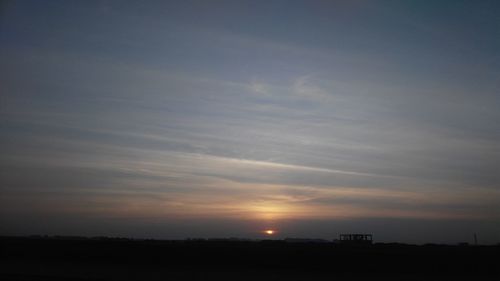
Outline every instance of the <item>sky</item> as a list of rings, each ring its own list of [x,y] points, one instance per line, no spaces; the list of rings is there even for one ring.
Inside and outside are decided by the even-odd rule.
[[[163,1],[51,1],[1,1],[0,8],[0,235],[75,235],[173,239],[223,237],[266,238],[263,229],[275,229],[274,238],[299,237],[334,239],[341,233],[372,233],[376,242],[437,243],[472,242],[475,232],[481,244],[500,243],[500,5],[498,1]]]

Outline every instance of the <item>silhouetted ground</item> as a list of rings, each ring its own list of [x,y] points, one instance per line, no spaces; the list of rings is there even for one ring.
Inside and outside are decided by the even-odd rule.
[[[0,241],[0,280],[7,280],[199,280],[371,280],[375,279],[394,280],[500,280],[500,246],[456,246],[434,245],[419,246],[399,244],[377,244],[369,246],[348,246],[329,243],[286,243],[282,241],[170,241],[111,239],[72,239],[22,238],[2,237]]]

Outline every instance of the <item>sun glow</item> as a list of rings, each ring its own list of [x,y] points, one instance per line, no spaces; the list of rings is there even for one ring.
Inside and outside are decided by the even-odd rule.
[[[268,235],[272,235],[275,234],[275,230],[267,229],[269,230],[265,230],[264,233]]]

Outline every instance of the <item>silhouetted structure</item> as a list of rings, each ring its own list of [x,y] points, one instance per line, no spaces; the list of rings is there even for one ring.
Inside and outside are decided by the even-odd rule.
[[[340,243],[345,244],[372,244],[373,238],[372,239],[372,234],[340,234]]]

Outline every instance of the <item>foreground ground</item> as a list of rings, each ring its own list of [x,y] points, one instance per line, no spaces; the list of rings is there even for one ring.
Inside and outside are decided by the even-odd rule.
[[[330,243],[287,243],[283,241],[166,241],[110,239],[27,238],[1,237],[0,242],[0,280],[7,280],[146,280],[359,280],[372,280],[378,278],[388,280],[500,280],[500,246],[455,246],[433,245],[420,246],[396,244],[378,244],[367,246],[349,246]]]

